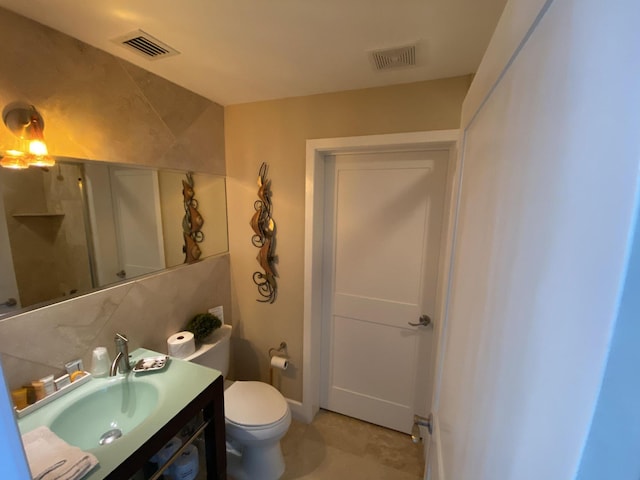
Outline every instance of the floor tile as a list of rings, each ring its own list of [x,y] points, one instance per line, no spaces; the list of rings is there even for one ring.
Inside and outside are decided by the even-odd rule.
[[[423,476],[424,462],[422,458],[422,445],[414,445],[407,435],[331,412],[321,410],[310,425],[294,421],[281,443],[285,459],[286,469],[282,480],[332,480],[336,479],[363,480],[421,480]]]

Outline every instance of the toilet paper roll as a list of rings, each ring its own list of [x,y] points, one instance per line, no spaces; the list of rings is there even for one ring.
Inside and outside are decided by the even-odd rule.
[[[178,451],[182,444],[181,440],[177,437],[173,437],[164,447],[153,456],[151,457],[150,461],[157,464],[159,468],[160,467],[165,464],[174,453]]]
[[[196,349],[195,344],[194,336],[191,332],[183,331],[170,336],[167,341],[168,352],[170,356],[178,358],[184,358],[194,353]]]
[[[198,450],[193,444],[185,448],[185,449],[181,454],[173,463],[169,470],[174,480],[194,480],[198,474],[199,470]]]
[[[283,357],[278,356],[275,356],[271,357],[271,367],[277,369],[282,370],[286,370],[288,367],[288,363],[289,365],[288,359]]]

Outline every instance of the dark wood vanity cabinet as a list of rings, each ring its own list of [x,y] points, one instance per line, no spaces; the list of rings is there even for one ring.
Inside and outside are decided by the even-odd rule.
[[[224,397],[223,378],[221,374],[207,387],[145,443],[135,451],[122,463],[105,478],[112,480],[121,480],[130,478],[148,465],[149,459],[161,449],[189,423],[195,417],[200,417],[202,421],[201,428],[198,428],[204,436],[206,472],[206,479],[211,480],[222,480],[227,478],[226,471],[226,455],[225,432]],[[199,434],[194,434],[188,443]]]

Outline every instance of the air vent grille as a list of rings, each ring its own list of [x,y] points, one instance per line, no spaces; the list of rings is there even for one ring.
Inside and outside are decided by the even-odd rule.
[[[412,66],[416,66],[416,49],[415,45],[407,46],[370,52],[370,59],[375,69],[379,71]]]
[[[112,40],[124,47],[150,60],[156,60],[179,54],[179,52],[173,48],[141,30],[137,30],[128,34],[116,38]]]

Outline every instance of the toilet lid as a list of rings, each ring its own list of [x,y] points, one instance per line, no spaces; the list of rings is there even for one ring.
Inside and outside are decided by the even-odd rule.
[[[253,426],[267,425],[279,421],[286,414],[288,407],[287,402],[279,391],[270,385],[262,382],[246,381],[236,381],[224,392],[225,406],[225,416],[227,420],[240,425]]]

